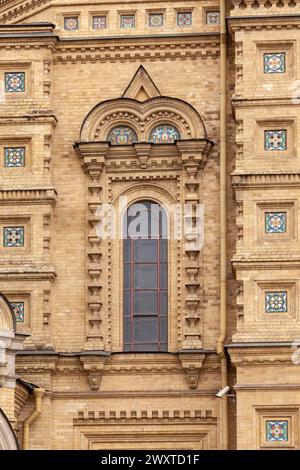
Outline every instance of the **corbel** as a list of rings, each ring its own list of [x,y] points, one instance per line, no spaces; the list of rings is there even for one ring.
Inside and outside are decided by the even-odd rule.
[[[105,158],[107,157],[109,150],[109,144],[106,142],[77,142],[74,146],[76,152],[80,155],[81,159],[82,167],[85,173],[88,173],[92,179],[92,180],[97,179],[100,175],[104,166]]]
[[[100,388],[103,372],[104,367],[108,356],[106,355],[96,355],[98,356],[90,355],[83,355],[79,357],[85,371],[87,372],[89,384],[92,391],[98,391]]]
[[[196,389],[199,381],[200,369],[202,368],[203,362],[205,358],[205,353],[191,353],[186,352],[186,353],[179,353],[179,359],[186,376],[187,383],[190,389]]]
[[[140,163],[141,168],[146,168],[147,161],[150,155],[151,148],[151,144],[149,143],[136,143],[134,146],[136,153]]]

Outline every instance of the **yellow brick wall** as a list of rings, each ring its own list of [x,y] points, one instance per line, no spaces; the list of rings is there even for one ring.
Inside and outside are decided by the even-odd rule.
[[[237,373],[235,382],[237,423],[236,430],[238,449],[299,448],[299,400],[296,396],[299,385],[298,367],[293,355],[298,347],[293,342],[299,338],[299,272],[298,268],[299,248],[299,191],[297,182],[299,169],[298,140],[299,105],[296,98],[299,74],[299,65],[296,57],[299,39],[297,21],[285,22],[274,5],[264,19],[259,16],[267,13],[264,5],[258,1],[255,17],[247,18],[249,7],[243,12],[244,18],[234,18],[240,10],[237,3],[229,21],[235,48],[235,88],[232,98],[232,105],[236,121],[236,162],[232,177],[236,206],[237,241],[232,263],[237,281],[237,326],[229,352]],[[287,150],[280,152],[265,150],[264,132],[271,129],[287,129]],[[287,313],[266,313],[265,297],[266,291],[287,291]],[[286,212],[287,228],[286,233],[265,233],[265,212]],[[282,73],[264,73],[264,53],[274,53],[285,52],[286,71]],[[267,427],[281,421],[288,423],[289,437],[271,440],[267,438]],[[284,5],[283,14],[291,13],[293,4]]]
[[[37,7],[30,13],[16,11],[0,19],[5,24],[38,21],[52,21],[56,26],[46,39],[1,40],[4,44],[1,50],[0,73],[16,64],[27,68],[29,79],[26,95],[6,98],[1,104],[0,146],[14,138],[30,140],[31,171],[4,171],[1,180],[6,191],[0,206],[0,218],[11,217],[30,218],[30,250],[26,253],[7,253],[1,262],[2,289],[7,295],[30,295],[30,323],[17,328],[31,335],[26,341],[27,353],[17,356],[17,372],[25,379],[47,389],[42,413],[30,428],[30,447],[34,449],[114,448],[134,445],[128,434],[153,436],[137,445],[153,448],[158,435],[162,444],[169,438],[174,448],[221,448],[220,400],[214,396],[220,387],[220,365],[215,349],[219,331],[219,119],[220,67],[218,26],[205,25],[205,11],[218,9],[217,2],[103,2],[95,9],[81,1],[59,6],[52,1]],[[107,329],[108,294],[104,291],[101,315],[106,352],[113,351],[112,355],[85,353],[88,332],[87,291],[88,208],[90,175],[82,169],[82,158],[73,146],[80,138],[80,129],[88,113],[101,102],[121,98],[141,64],[163,96],[175,98],[192,105],[202,118],[209,139],[214,143],[197,178],[200,200],[204,205],[205,226],[204,245],[199,261],[201,284],[201,351],[187,357],[190,368],[176,352],[185,320],[181,313],[176,326],[176,309],[172,310],[170,354],[161,355],[120,354],[121,323],[118,314],[119,293],[114,291],[112,331]],[[295,391],[299,385],[298,374],[291,360],[292,350],[282,351],[274,343],[291,342],[299,336],[299,265],[298,261],[299,199],[299,121],[293,86],[299,75],[297,19],[279,19],[275,6],[265,23],[257,18],[235,18],[247,12],[235,4],[229,24],[227,75],[228,103],[227,233],[228,237],[228,342],[231,361],[229,380],[238,401],[229,398],[230,428],[230,448],[264,448],[265,419],[287,419],[291,428],[291,448],[299,447],[297,431],[299,408]],[[290,313],[283,318],[268,319],[262,310],[264,287],[274,286],[288,289]],[[185,198],[185,180],[174,181],[174,169],[153,168],[141,171],[145,176],[140,185],[134,179],[138,195],[147,197],[146,177],[163,173],[173,178],[153,182],[153,187],[174,197],[179,186],[179,201]],[[275,242],[264,235],[263,212],[277,206],[288,211],[290,228],[287,236]],[[263,149],[263,131],[279,125],[288,129],[288,148],[284,156],[267,154]],[[287,76],[264,76],[262,54],[268,50],[287,53]],[[120,168],[119,181],[110,185],[105,171],[97,181],[102,187],[101,198],[114,197],[131,186]],[[179,257],[177,276],[181,276],[180,290],[170,299],[184,312],[185,283],[184,260]],[[108,29],[94,32],[90,26],[90,14],[108,11]],[[163,29],[148,28],[147,15],[150,10],[164,11],[165,21]],[[193,10],[192,27],[175,27],[175,10]],[[136,28],[124,31],[119,28],[119,13],[136,11]],[[79,29],[71,32],[63,30],[63,15],[79,15]],[[29,400],[19,418],[21,442],[22,424],[34,407]],[[102,263],[105,290],[108,285],[109,262],[105,251]],[[179,416],[178,430],[185,436],[181,441],[172,432],[174,419]],[[120,266],[114,253],[113,278],[120,276]],[[11,194],[12,189],[26,188],[29,193]],[[266,14],[264,6],[259,4],[257,15]],[[190,388],[193,373],[200,380]],[[288,14],[292,8],[286,5],[281,11]],[[47,187],[51,193],[33,192]],[[119,423],[122,418],[126,423],[125,431]],[[244,430],[250,428],[252,440]]]

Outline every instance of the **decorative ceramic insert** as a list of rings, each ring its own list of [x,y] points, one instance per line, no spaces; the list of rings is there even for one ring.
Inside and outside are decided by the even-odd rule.
[[[25,165],[25,147],[5,147],[4,150],[4,163],[5,167],[24,167]]]
[[[135,15],[121,15],[120,20],[120,24],[121,28],[127,29],[134,28],[135,26]]]
[[[105,29],[107,24],[107,19],[106,15],[100,15],[98,16],[93,16],[92,19],[92,25],[93,29]]]
[[[192,24],[192,12],[178,12],[177,15],[177,25],[180,26],[191,26]]]
[[[287,442],[288,440],[288,421],[286,420],[267,420],[266,423],[266,441],[271,442]]]
[[[9,73],[5,73],[5,91],[9,93],[16,92],[24,92],[25,90],[25,72],[7,72]]]
[[[220,15],[219,11],[210,11],[206,12],[206,23],[209,25],[218,25],[220,22]]]
[[[180,134],[178,130],[174,127],[170,125],[164,124],[166,125],[160,125],[155,127],[151,132],[150,136],[149,141],[153,143],[165,144],[174,143],[174,141],[179,140],[180,140]]]
[[[24,302],[10,302],[11,305],[14,311],[16,322],[24,322],[25,317],[25,313]]]
[[[73,30],[77,30],[79,27],[79,20],[77,16],[73,16],[71,17],[64,17],[64,29],[72,31]]]
[[[163,25],[163,13],[150,13],[149,16],[149,26],[152,27],[162,27]]]
[[[264,56],[264,73],[268,74],[277,73],[284,73],[286,70],[286,66],[285,53],[265,53]]]
[[[137,136],[135,132],[132,128],[125,126],[117,126],[110,131],[107,140],[111,142],[112,145],[129,145],[134,143],[138,140]]]
[[[287,216],[286,212],[266,212],[265,215],[265,232],[268,233],[285,233],[287,229],[286,224],[286,216]]]
[[[265,131],[264,132],[264,142],[265,150],[268,151],[282,151],[287,150],[287,131],[285,130],[267,130]]]
[[[23,247],[24,245],[24,227],[16,226],[12,226],[14,227],[4,227],[3,230],[3,246],[6,247]]]
[[[265,309],[266,313],[285,313],[288,311],[287,300],[287,292],[285,291],[275,291],[273,292],[265,292]]]

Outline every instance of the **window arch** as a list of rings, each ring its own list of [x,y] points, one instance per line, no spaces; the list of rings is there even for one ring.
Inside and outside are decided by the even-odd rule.
[[[117,126],[110,130],[109,135],[108,133],[107,140],[113,145],[129,145],[134,143],[138,141],[137,135],[136,133],[131,127],[123,125],[119,125],[121,126]]]
[[[174,143],[174,141],[182,139],[181,138],[180,133],[177,128],[171,125],[167,124],[161,124],[152,129],[152,130],[150,134],[149,141],[153,143],[166,144]]]
[[[124,351],[167,351],[168,343],[168,261],[167,219],[166,214],[161,205],[152,201],[145,200],[134,203],[126,210],[123,222],[123,232],[124,236],[123,245],[123,299]]]

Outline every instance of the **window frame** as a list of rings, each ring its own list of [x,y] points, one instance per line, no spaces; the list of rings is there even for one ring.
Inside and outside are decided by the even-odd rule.
[[[168,252],[168,220],[167,213],[163,205],[155,201],[147,199],[144,199],[127,205],[126,209],[122,217],[122,233],[125,221],[126,233],[130,215],[127,212],[136,204],[145,204],[148,219],[153,205],[160,207],[160,211],[158,227],[158,232],[155,236],[139,237],[130,238],[126,236],[122,241],[122,250],[123,254],[122,259],[123,285],[122,291],[123,307],[122,311],[123,329],[123,350],[126,352],[168,352],[168,273],[169,269]],[[135,308],[135,303],[139,293],[149,291],[156,292],[156,313],[136,313]],[[157,240],[156,249],[156,261],[136,260],[135,249],[139,240]],[[137,266],[146,266],[149,265],[155,266],[156,276],[155,287],[136,286],[136,282],[135,274]],[[135,330],[140,322],[145,324],[149,323],[157,329],[157,336],[155,340],[148,339],[139,341],[135,340]],[[125,304],[127,291],[129,294],[129,315],[126,311]],[[166,276],[164,286],[161,282],[161,277],[165,267],[166,269]],[[164,294],[167,300],[165,307],[165,312],[161,312]],[[129,265],[129,269],[128,286],[125,280],[126,269]],[[165,255],[161,258],[162,250],[166,250]],[[125,341],[128,333],[129,341]],[[165,246],[163,249],[163,240],[165,240]],[[163,338],[162,336],[164,327],[165,329]],[[130,239],[129,243],[125,241]]]

